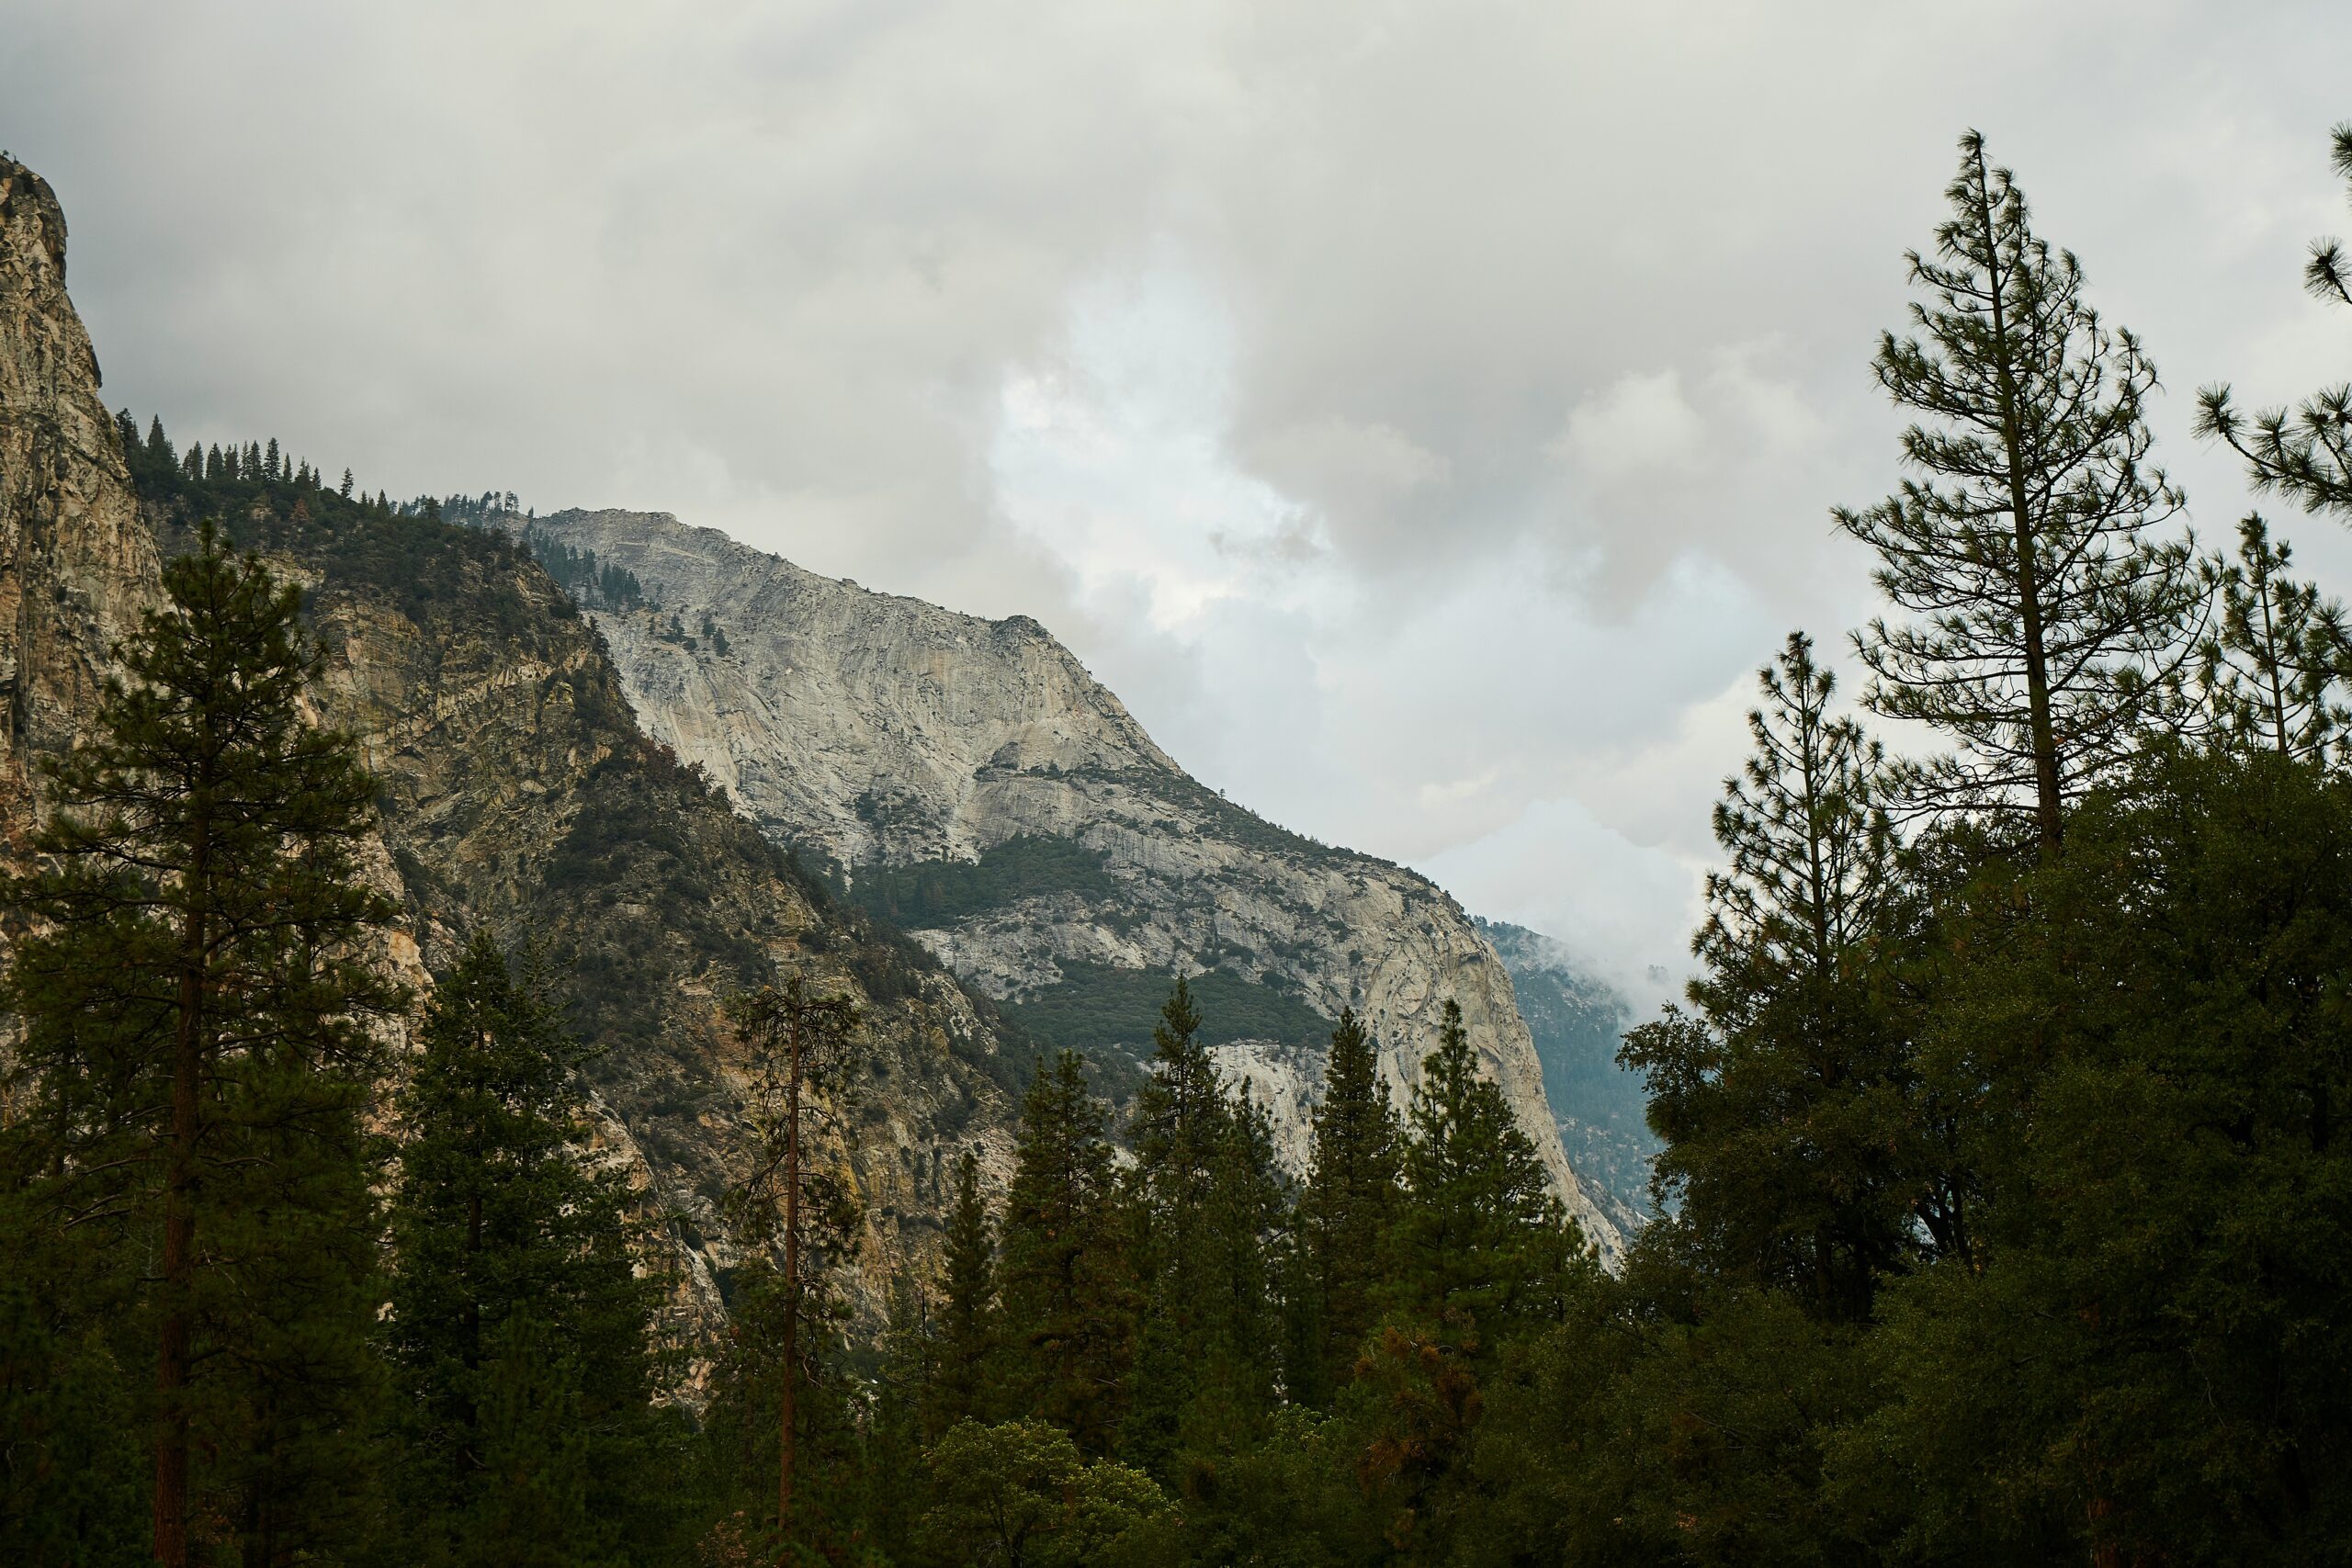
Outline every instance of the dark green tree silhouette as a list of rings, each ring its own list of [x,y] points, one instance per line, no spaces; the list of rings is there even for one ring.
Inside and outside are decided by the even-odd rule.
[[[946,1224],[931,1374],[922,1427],[932,1439],[962,1419],[987,1420],[994,1414],[999,1373],[997,1276],[993,1227],[979,1191],[978,1160],[968,1149],[958,1161],[955,1196]]]
[[[1954,1248],[1963,1240],[1961,1209],[1919,1146],[1916,1072],[1887,993],[1887,956],[1901,910],[1895,839],[1882,803],[1882,751],[1852,720],[1829,716],[1835,680],[1800,632],[1758,676],[1764,704],[1749,715],[1754,749],[1742,774],[1727,781],[1713,826],[1727,864],[1706,880],[1707,920],[1692,944],[1703,970],[1689,989],[1696,1016],[1676,1010],[1630,1032],[1622,1060],[1648,1077],[1651,1126],[1668,1145],[1654,1168],[1662,1225],[1719,1276],[1795,1290],[1815,1314],[1857,1319],[1867,1314],[1877,1280],[1922,1242]]]
[[[1091,1454],[1108,1453],[1117,1430],[1134,1345],[1136,1302],[1122,1243],[1115,1176],[1102,1108],[1088,1089],[1081,1057],[1066,1050],[1040,1065],[1023,1103],[1015,1168],[1002,1224],[1000,1283],[1012,1400],[1017,1409],[1053,1422]]]
[[[1323,1407],[1345,1381],[1375,1317],[1383,1242],[1399,1202],[1399,1128],[1374,1045],[1352,1010],[1343,1010],[1332,1034],[1322,1100],[1314,1111],[1310,1163],[1298,1204],[1292,1295],[1304,1337],[1290,1377],[1295,1400]]]
[[[458,1564],[509,1560],[512,1520],[542,1517],[560,1493],[561,1531],[534,1547],[569,1561],[637,1561],[665,1527],[658,1470],[674,1461],[666,1422],[650,1405],[664,1374],[653,1338],[662,1281],[641,1269],[626,1183],[586,1157],[589,1131],[575,1072],[587,1052],[564,1029],[546,976],[527,954],[518,974],[487,933],[478,933],[434,995],[422,1049],[399,1100],[401,1169],[390,1213],[395,1262],[384,1340],[399,1395],[395,1425],[404,1443],[399,1500],[416,1559]],[[529,1441],[526,1430],[492,1431],[492,1415],[526,1425],[560,1415],[558,1446],[501,1466],[493,1449]]]
[[[2236,559],[2217,565],[2219,620],[2205,646],[2198,672],[2204,712],[2187,716],[2204,719],[2232,747],[2270,750],[2290,758],[2312,760],[2344,757],[2352,715],[2345,686],[2352,675],[2352,642],[2340,603],[2322,596],[2316,585],[2290,577],[2291,549],[2284,541],[2273,541],[2262,517],[2252,513],[2241,522]]]
[[[347,737],[309,726],[302,710],[319,660],[300,622],[300,590],[230,552],[208,525],[197,550],[164,568],[165,604],[147,614],[104,690],[90,738],[51,772],[59,809],[35,840],[48,869],[12,886],[10,902],[37,923],[17,950],[7,999],[25,1024],[20,1056],[34,1095],[19,1132],[46,1141],[36,1202],[95,1247],[122,1247],[150,1269],[127,1305],[152,1337],[153,1552],[159,1562],[185,1565],[224,1532],[262,1561],[327,1547],[356,1525],[369,1461],[357,1436],[373,1382],[366,1348],[375,1303],[375,1151],[363,1122],[379,1060],[368,1022],[397,999],[367,962],[365,940],[394,912],[360,877],[353,852],[372,822],[371,785]]]
[[[1447,1001],[1437,1045],[1423,1060],[1421,1078],[1409,1099],[1400,1167],[1405,1196],[1385,1248],[1387,1278],[1380,1292],[1390,1310],[1439,1325],[1461,1342],[1487,1348],[1516,1327],[1556,1318],[1572,1260],[1582,1252],[1581,1238],[1552,1194],[1538,1154],[1496,1084],[1480,1074],[1456,1002]]]

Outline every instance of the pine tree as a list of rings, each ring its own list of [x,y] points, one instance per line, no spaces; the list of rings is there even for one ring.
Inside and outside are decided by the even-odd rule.
[[[161,423],[159,416],[152,416],[145,442],[148,456],[160,464],[176,466],[178,457]]]
[[[1000,1284],[1012,1393],[1016,1406],[1060,1427],[1090,1453],[1108,1453],[1120,1416],[1125,1381],[1132,1359],[1136,1302],[1123,1251],[1111,1149],[1104,1138],[1104,1112],[1086,1086],[1082,1058],[1066,1050],[1040,1066],[1023,1099],[1015,1164],[1002,1225]]]
[[[1676,1010],[1631,1032],[1622,1059],[1649,1077],[1652,1127],[1668,1144],[1654,1170],[1665,1235],[1681,1236],[1719,1276],[1795,1290],[1815,1314],[1853,1319],[1866,1315],[1878,1278],[1904,1259],[1922,1224],[1939,1247],[1960,1246],[1960,1214],[1945,1186],[1921,1180],[1934,1163],[1915,1147],[1916,1076],[1883,991],[1902,890],[1893,830],[1882,805],[1883,753],[1852,720],[1829,717],[1835,678],[1814,660],[1811,639],[1793,632],[1776,663],[1758,672],[1763,705],[1748,716],[1755,747],[1741,776],[1727,780],[1713,827],[1728,865],[1706,879],[1707,920],[1692,944],[1703,970],[1689,989],[1696,1018]]]
[[[1442,1326],[1450,1340],[1483,1349],[1518,1326],[1555,1318],[1570,1259],[1582,1251],[1581,1239],[1551,1194],[1539,1156],[1496,1085],[1479,1075],[1456,1002],[1446,1002],[1437,1047],[1423,1059],[1422,1075],[1409,1100],[1400,1166],[1406,1197],[1388,1235],[1383,1295],[1390,1308]]]
[[[268,440],[263,460],[262,474],[266,480],[275,483],[283,478],[279,447],[277,438],[273,437]]]
[[[1838,525],[1881,554],[1878,586],[1912,621],[1873,621],[1855,644],[1874,679],[1866,700],[1880,714],[1934,726],[1956,742],[1956,752],[1933,764],[1901,770],[1901,791],[1917,809],[2027,811],[2044,855],[2059,852],[2066,805],[2127,757],[2168,674],[2187,654],[2200,587],[2187,546],[2150,536],[2181,510],[2181,496],[2148,461],[2151,440],[2143,412],[2157,377],[2132,333],[2109,329],[2083,299],[2080,265],[2037,237],[2009,172],[1988,164],[1982,137],[1969,132],[1933,258],[1910,254],[1910,277],[1929,298],[1910,310],[1915,336],[1883,334],[1874,368],[1895,402],[1928,418],[1903,434],[1904,461],[1921,476],[1868,511],[1837,510]]]
[[[355,481],[352,470],[346,467],[338,489],[339,495],[347,500],[352,496]]]
[[[2255,489],[2286,495],[2311,512],[2328,511],[2341,519],[2352,516],[2352,384],[2327,388],[2307,398],[2291,414],[2283,407],[2259,411],[2248,418],[2233,406],[2231,387],[2222,384],[2201,390],[2199,434],[2224,441],[2245,460]],[[2352,268],[2338,240],[2324,239],[2312,243],[2304,278],[2307,290],[2325,303],[2352,306]],[[2352,183],[2352,122],[2333,130],[2332,164],[2338,177]]]
[[[1381,1246],[1400,1198],[1397,1120],[1370,1039],[1352,1011],[1344,1010],[1332,1034],[1322,1100],[1314,1112],[1310,1165],[1299,1203],[1296,1300],[1304,1314],[1303,1342],[1292,1376],[1295,1398],[1323,1406],[1346,1380],[1364,1337],[1374,1325]]]
[[[2291,550],[2283,541],[2273,543],[2263,518],[2252,513],[2241,522],[2238,557],[2218,571],[2220,624],[2204,647],[2199,672],[2206,720],[2231,744],[2309,761],[2345,756],[2352,716],[2344,686],[2352,676],[2352,643],[2341,604],[2323,598],[2315,585],[2290,578]]]
[[[545,977],[528,958],[517,976],[487,933],[476,935],[434,996],[413,1073],[398,1103],[402,1139],[390,1224],[396,1262],[384,1338],[401,1395],[400,1434],[406,1439],[401,1502],[417,1551],[426,1560],[492,1563],[514,1548],[498,1521],[545,1507],[514,1487],[578,1494],[560,1535],[538,1543],[560,1561],[617,1558],[624,1541],[657,1532],[661,1509],[649,1471],[661,1457],[662,1426],[650,1407],[659,1372],[651,1335],[660,1281],[639,1275],[624,1182],[582,1160],[587,1131],[574,1076],[586,1053],[564,1030]],[[492,1430],[500,1400],[555,1403],[565,1416],[560,1447],[532,1457],[525,1472],[492,1462],[493,1450],[529,1435]],[[545,1361],[545,1367],[514,1367],[516,1355]]]
[[[1291,1217],[1289,1186],[1276,1160],[1272,1118],[1245,1086],[1230,1100],[1214,1158],[1204,1231],[1204,1325],[1211,1408],[1218,1427],[1209,1437],[1228,1448],[1272,1407],[1280,1373],[1283,1311],[1277,1292],[1278,1261],[1287,1247]]]
[[[1229,1114],[1224,1090],[1199,1036],[1202,1021],[1186,982],[1179,976],[1154,1028],[1155,1051],[1130,1123],[1135,1161],[1126,1177],[1129,1247],[1144,1296],[1130,1407],[1122,1432],[1122,1453],[1154,1473],[1166,1477],[1176,1450],[1184,1408],[1200,1386],[1207,1356],[1208,1306],[1212,1296],[1207,1213]]]
[[[941,1303],[922,1429],[932,1440],[960,1420],[992,1418],[998,1325],[994,1236],[989,1216],[980,1196],[977,1158],[967,1149],[958,1162],[955,1197],[944,1235]]]
[[[837,1187],[811,1169],[808,1158],[808,1118],[821,1110],[817,1089],[842,1090],[846,1049],[860,1021],[859,1010],[847,997],[819,995],[801,975],[792,974],[777,984],[730,998],[728,1010],[741,1037],[755,1055],[761,1165],[736,1195],[738,1217],[753,1235],[763,1232],[781,1241],[780,1270],[777,1284],[780,1323],[777,1529],[791,1534],[799,1427],[798,1400],[814,1347],[804,1340],[803,1317],[820,1321],[831,1306],[824,1291],[827,1258],[812,1233],[847,1228],[828,1208],[847,1201]]]
[[[365,1492],[355,1409],[365,1401],[375,1221],[372,1147],[362,1121],[378,1063],[367,1020],[396,1000],[363,961],[358,944],[393,911],[360,881],[353,853],[371,819],[371,785],[347,737],[307,727],[301,711],[319,658],[300,626],[300,591],[228,552],[209,525],[197,552],[164,568],[165,607],[147,615],[103,693],[92,737],[51,773],[61,808],[36,840],[51,869],[10,890],[42,928],[18,945],[8,985],[38,1100],[27,1122],[52,1142],[40,1199],[94,1240],[110,1235],[154,1259],[136,1307],[153,1336],[153,1554],[167,1565],[192,1561],[191,1519],[221,1518],[254,1550],[307,1551],[351,1522],[348,1497]]]

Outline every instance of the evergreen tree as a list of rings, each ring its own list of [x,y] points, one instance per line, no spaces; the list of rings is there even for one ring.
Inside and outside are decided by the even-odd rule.
[[[1169,1562],[1170,1503],[1146,1474],[1112,1460],[1087,1461],[1065,1433],[1041,1421],[1016,1421],[988,1427],[967,1420],[947,1432],[926,1456],[934,1500],[921,1522],[918,1535],[938,1562],[1006,1568],[1139,1568]]]
[[[1961,1244],[1961,1215],[1948,1185],[1927,1178],[1937,1166],[1919,1146],[1915,1071],[1887,996],[1886,960],[1900,912],[1895,839],[1881,803],[1882,753],[1852,720],[1828,717],[1835,678],[1815,661],[1810,638],[1792,633],[1777,663],[1758,672],[1764,705],[1748,716],[1755,746],[1742,775],[1727,781],[1713,827],[1728,865],[1706,879],[1708,919],[1692,944],[1703,970],[1689,989],[1696,1018],[1676,1010],[1631,1032],[1621,1059],[1648,1077],[1651,1126],[1668,1145],[1654,1168],[1663,1233],[1680,1236],[1717,1275],[1795,1290],[1816,1314],[1866,1316],[1877,1279],[1907,1256],[1921,1227],[1941,1247]]]
[[[104,691],[91,738],[51,773],[61,808],[36,840],[51,869],[10,889],[39,926],[17,947],[8,983],[35,1099],[21,1134],[45,1141],[44,1177],[31,1197],[97,1247],[107,1243],[153,1262],[131,1306],[152,1337],[153,1549],[157,1562],[183,1565],[224,1532],[257,1562],[324,1548],[357,1524],[368,1461],[356,1435],[372,1384],[365,1350],[374,1300],[373,1147],[362,1122],[378,1063],[367,1020],[396,999],[362,960],[360,942],[393,911],[359,880],[353,852],[371,822],[371,786],[348,738],[306,726],[301,708],[319,660],[300,623],[300,591],[230,553],[209,525],[196,551],[164,568],[165,607],[148,613]]]
[[[1163,1480],[1172,1475],[1189,1408],[1214,1379],[1237,1372],[1236,1348],[1222,1342],[1220,1266],[1233,1262],[1212,1230],[1221,1176],[1226,1176],[1234,1111],[1200,1037],[1202,1021],[1186,982],[1180,976],[1162,1009],[1148,1077],[1138,1093],[1131,1131],[1136,1158],[1127,1179],[1129,1247],[1144,1297],[1129,1408],[1122,1431],[1122,1452]]]
[[[158,416],[152,416],[145,442],[148,456],[161,465],[177,466],[177,455],[166,435]]]
[[[1556,1317],[1570,1260],[1583,1250],[1581,1239],[1549,1190],[1542,1163],[1497,1085],[1479,1075],[1456,1002],[1446,1002],[1438,1045],[1424,1058],[1421,1080],[1409,1100],[1400,1166],[1406,1197],[1388,1235],[1385,1295],[1391,1308],[1442,1325],[1463,1342],[1489,1345],[1515,1326]]]
[[[401,1498],[418,1562],[484,1564],[514,1560],[514,1520],[537,1519],[535,1549],[556,1561],[642,1561],[641,1549],[662,1532],[662,1425],[650,1406],[660,1377],[651,1335],[660,1280],[639,1273],[624,1183],[581,1157],[587,1134],[574,1073],[586,1054],[563,1028],[544,977],[529,961],[517,976],[487,933],[477,935],[433,997],[415,1067],[398,1105],[403,1139],[390,1218],[396,1265],[384,1337],[401,1394],[397,1424],[405,1441]],[[526,1453],[532,1433],[493,1430],[496,1420],[554,1421],[564,1422],[556,1446]]]
[[[350,468],[345,468],[338,491],[339,495],[347,500],[351,497],[354,486],[354,477]]]
[[[2205,645],[2199,672],[2206,718],[2231,744],[2313,761],[2345,754],[2352,716],[2344,687],[2352,675],[2352,643],[2340,603],[2321,598],[2317,586],[2290,578],[2291,550],[2283,541],[2273,543],[2263,518],[2252,513],[2241,522],[2238,557],[2218,571],[2219,626]]]
[[[1303,1341],[1291,1374],[1293,1398],[1323,1407],[1344,1382],[1374,1320],[1382,1242],[1400,1199],[1397,1120],[1372,1043],[1352,1011],[1344,1010],[1332,1035],[1322,1099],[1313,1114],[1310,1166],[1298,1206],[1294,1296],[1303,1326]]]
[[[276,438],[272,436],[267,443],[263,461],[262,476],[273,483],[284,478],[281,468],[281,457],[278,444]]]
[[[1136,1303],[1122,1247],[1114,1171],[1102,1109],[1087,1089],[1081,1057],[1067,1050],[1039,1066],[1023,1103],[1015,1167],[1003,1217],[1000,1292],[1006,1328],[1005,1346],[1014,1405],[1065,1429],[1089,1453],[1106,1454],[1119,1423],[1125,1382],[1133,1353]]]
[[[2066,804],[2127,756],[2166,675],[2185,654],[2199,587],[2187,547],[2150,537],[2183,503],[2160,469],[2151,467],[2143,405],[2157,376],[2129,331],[2111,331],[2083,299],[2080,266],[2032,233],[2025,201],[2007,171],[1988,164],[1982,137],[1969,132],[1933,258],[1910,254],[1911,278],[1929,298],[1910,310],[1916,336],[1883,334],[1875,365],[1879,381],[1899,404],[1928,417],[1903,434],[1904,461],[1921,476],[1867,511],[1837,510],[1839,525],[1880,552],[1879,587],[1912,621],[1874,621],[1855,645],[1875,679],[1866,699],[1876,712],[1940,728],[1958,748],[1940,762],[1901,770],[1901,792],[1919,809],[2026,810],[2044,855],[2059,852]]]
[[[1973,1140],[1984,1187],[1974,1247],[1888,1287],[1870,1359],[1892,1399],[1835,1442],[1838,1489],[1885,1536],[1942,1561],[2253,1564],[2341,1561],[2352,1509],[2352,1331],[2341,1298],[2352,1260],[2352,1149],[2340,1126],[2352,1077],[2341,979],[2352,966],[2352,784],[2266,750],[2207,756],[2161,748],[2129,789],[2088,800],[2063,864],[1996,886],[1949,931],[1956,964],[1937,1010],[1959,1074],[1985,1089]]]
[[[2245,459],[2256,490],[2283,494],[2312,512],[2328,511],[2341,519],[2352,518],[2352,384],[2327,388],[2307,398],[2291,414],[2283,408],[2258,411],[2250,417],[2241,414],[2231,401],[2232,389],[2224,383],[2200,392],[2199,434],[2224,441]],[[2312,243],[2303,279],[2310,293],[2325,303],[2352,305],[2352,269],[2338,241],[2324,238]],[[2352,183],[2352,122],[2337,126],[2333,132],[2332,164],[2337,176]]]
[[[827,1291],[829,1264],[836,1261],[850,1225],[847,1196],[835,1182],[810,1168],[808,1119],[824,1110],[821,1091],[831,1090],[836,1101],[845,1090],[845,1052],[860,1022],[859,1010],[847,997],[817,994],[802,975],[791,974],[777,984],[730,998],[728,1010],[744,1043],[754,1052],[760,1163],[735,1196],[736,1215],[744,1232],[780,1243],[779,1272],[775,1283],[781,1370],[776,1379],[778,1446],[777,1529],[788,1539],[793,1532],[801,1387],[813,1380],[815,1346],[803,1332],[803,1319],[820,1324],[838,1308]]]
[[[1203,1365],[1194,1381],[1196,1404],[1187,1446],[1198,1451],[1224,1454],[1249,1438],[1272,1406],[1281,1374],[1283,1310],[1278,1292],[1280,1261],[1290,1245],[1290,1187],[1276,1160],[1272,1119],[1245,1086],[1229,1100],[1213,1162],[1201,1241],[1205,1254],[1201,1270]]]
[[[955,1199],[947,1221],[944,1249],[941,1304],[922,1428],[933,1438],[965,1418],[986,1421],[993,1412],[998,1325],[994,1238],[989,1216],[979,1193],[977,1158],[967,1149],[958,1162]]]

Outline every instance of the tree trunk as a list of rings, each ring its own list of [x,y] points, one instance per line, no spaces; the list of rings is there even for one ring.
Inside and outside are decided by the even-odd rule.
[[[187,886],[191,899],[183,932],[173,1066],[172,1120],[165,1184],[157,1371],[158,1413],[153,1509],[154,1556],[166,1568],[187,1568],[189,1421],[186,1397],[190,1366],[195,1184],[203,1049],[202,1024],[208,937],[203,892],[209,867],[209,822],[199,810],[193,825],[193,849]]]
[[[2054,861],[2061,850],[2063,834],[2061,778],[2051,700],[2035,556],[2038,534],[2030,517],[2024,468],[2023,438],[1997,237],[1990,204],[1988,179],[1981,146],[1976,151],[1978,214],[1985,250],[1997,381],[2000,388],[2002,431],[2017,557],[2016,581],[2029,693],[2030,728],[2035,783],[2037,828],[2042,859]]]

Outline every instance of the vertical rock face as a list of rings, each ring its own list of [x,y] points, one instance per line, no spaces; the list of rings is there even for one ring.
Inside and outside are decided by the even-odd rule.
[[[537,546],[586,553],[636,578],[642,603],[585,595],[646,731],[707,772],[771,837],[834,863],[857,897],[876,900],[957,973],[1048,1038],[1099,1046],[1147,1041],[1150,1014],[1101,1004],[1121,976],[1206,971],[1266,1017],[1328,1021],[1347,1005],[1366,1020],[1400,1100],[1433,1043],[1444,1001],[1458,1001],[1474,1045],[1544,1159],[1557,1191],[1607,1254],[1619,1247],[1618,1226],[1587,1193],[1565,1154],[1510,979],[1486,939],[1444,892],[1403,868],[1278,829],[1191,779],[1046,629],[1022,616],[993,623],[824,578],[660,513],[564,513],[531,525]],[[1306,1118],[1320,1088],[1322,1031],[1293,1024],[1277,1038],[1225,1037],[1224,1064],[1272,1104],[1292,1161],[1304,1161]]]
[[[96,698],[112,645],[131,630],[157,593],[160,558],[141,521],[113,422],[99,396],[99,370],[88,338],[65,292],[66,225],[47,182],[18,164],[0,160],[0,691],[6,697],[6,728],[0,728],[0,811],[12,844],[20,842],[39,791],[36,759],[65,750]]]

